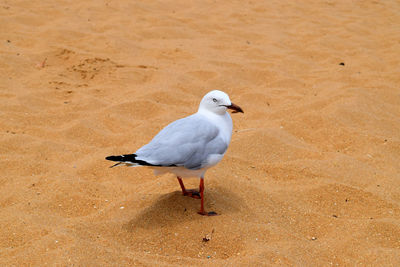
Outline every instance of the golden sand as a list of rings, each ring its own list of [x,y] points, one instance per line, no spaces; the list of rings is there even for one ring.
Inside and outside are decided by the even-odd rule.
[[[206,264],[240,266],[274,265],[307,266],[400,265],[400,5],[398,1],[111,1],[3,1],[0,5],[0,265],[71,266],[141,265],[150,266],[201,265]],[[221,216],[205,217],[198,216],[199,200],[183,197],[176,179],[171,174],[157,177],[147,168],[110,168],[104,156],[133,152],[146,143],[163,127],[175,120],[195,112],[203,95],[214,88],[228,93],[233,101],[244,109],[245,114],[233,114],[234,131],[231,145],[223,161],[205,174],[205,208],[218,212]],[[197,187],[198,179],[186,180],[188,188]]]

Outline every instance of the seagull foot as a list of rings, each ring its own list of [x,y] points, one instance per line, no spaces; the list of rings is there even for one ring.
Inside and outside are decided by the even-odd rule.
[[[218,214],[217,213],[212,211],[212,212],[199,211],[198,214],[205,216],[217,216]]]
[[[182,193],[184,194],[182,195],[190,197],[197,199],[201,199],[200,193],[198,191],[194,190],[184,190],[186,191]]]

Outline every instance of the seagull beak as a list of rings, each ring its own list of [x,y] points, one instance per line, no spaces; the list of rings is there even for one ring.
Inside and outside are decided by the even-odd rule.
[[[231,109],[234,111],[231,113],[237,113],[239,112],[244,113],[242,109],[237,105],[233,103],[232,102],[230,106],[225,106],[229,109]]]

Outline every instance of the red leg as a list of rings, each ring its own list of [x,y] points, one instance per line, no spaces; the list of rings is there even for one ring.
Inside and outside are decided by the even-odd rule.
[[[202,178],[201,177],[200,182],[199,188],[201,200],[201,207],[199,212],[198,213],[198,214],[208,216],[213,216],[218,214],[214,212],[206,212],[204,209],[204,179]]]
[[[200,199],[200,193],[195,190],[186,190],[186,189],[181,178],[178,176],[177,178],[182,190],[182,194],[185,196],[188,196],[193,198]]]
[[[185,195],[186,190],[182,180],[179,176],[177,178],[182,190],[182,193]]]

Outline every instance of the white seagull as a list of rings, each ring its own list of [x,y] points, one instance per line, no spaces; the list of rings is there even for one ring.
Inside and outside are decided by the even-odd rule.
[[[210,216],[217,214],[214,212],[206,212],[204,209],[204,176],[206,171],[221,161],[227,149],[231,139],[232,131],[232,120],[226,109],[231,109],[235,112],[244,112],[241,108],[230,101],[229,97],[225,92],[214,90],[205,95],[201,101],[197,113],[173,122],[160,131],[150,142],[139,149],[133,154],[106,157],[107,160],[119,162],[111,167],[123,164],[127,166],[147,166],[153,168],[156,175],[161,173],[170,172],[176,175],[182,190],[183,195],[201,199],[201,206],[199,214]],[[186,177],[200,177],[199,192],[185,189],[182,179]]]

